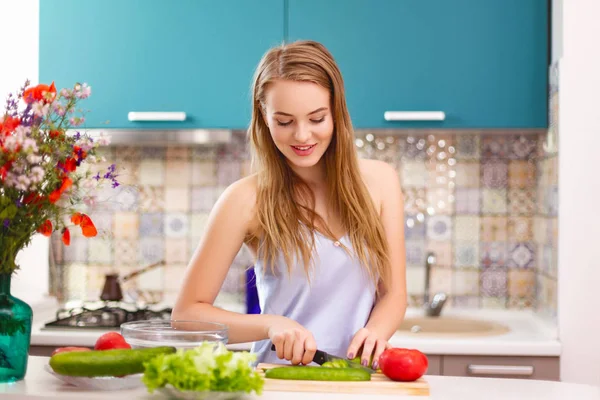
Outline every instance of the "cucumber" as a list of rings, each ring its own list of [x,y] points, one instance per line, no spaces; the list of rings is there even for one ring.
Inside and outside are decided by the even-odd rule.
[[[53,371],[62,375],[87,377],[110,376],[122,376],[144,372],[144,368],[143,363],[159,355],[175,353],[176,351],[175,347],[165,346],[160,347],[139,349],[127,349],[97,350],[82,352],[69,352],[59,353],[51,357],[49,364]]]
[[[265,378],[277,379],[300,380],[331,381],[367,381],[371,380],[371,376],[368,372],[361,369],[351,368],[328,368],[308,366],[289,366],[285,367],[279,367],[267,369],[265,373]]]

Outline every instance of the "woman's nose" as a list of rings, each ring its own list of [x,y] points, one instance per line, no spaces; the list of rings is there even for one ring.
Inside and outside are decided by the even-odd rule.
[[[294,139],[297,141],[301,143],[305,143],[310,139],[311,135],[310,128],[305,124],[297,124],[297,128],[294,133]]]

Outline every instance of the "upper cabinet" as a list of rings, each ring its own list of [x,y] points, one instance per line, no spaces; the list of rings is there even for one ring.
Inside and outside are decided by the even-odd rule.
[[[253,73],[263,53],[270,47],[282,42],[284,33],[284,4],[282,0],[263,0],[256,2],[241,0],[88,0],[40,0],[40,54],[39,77],[41,82],[56,82],[57,87],[70,87],[76,82],[87,82],[92,88],[92,96],[81,104],[88,111],[86,117],[86,127],[91,128],[245,128],[250,121],[251,102],[250,89]],[[159,122],[135,120],[156,117],[176,120]],[[130,113],[170,113],[165,115],[130,114]]]
[[[311,39],[322,42],[332,53],[340,67],[345,81],[347,100],[354,126],[360,128],[430,127],[453,128],[547,128],[548,9],[546,0],[373,0],[288,0],[288,40]],[[392,119],[419,118],[425,116],[425,121],[397,121]],[[432,112],[412,114],[405,112]]]

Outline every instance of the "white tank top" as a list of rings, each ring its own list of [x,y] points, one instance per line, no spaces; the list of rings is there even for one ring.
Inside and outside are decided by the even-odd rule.
[[[375,301],[375,287],[367,272],[360,264],[358,258],[354,259],[340,246],[317,231],[315,235],[315,259],[314,266],[311,270],[311,279],[309,284],[302,262],[294,264],[289,275],[282,254],[278,255],[275,275],[259,261],[255,265],[256,283],[261,313],[265,314],[280,315],[293,319],[313,333],[318,349],[340,357],[346,357],[348,347],[355,333],[366,325]],[[288,362],[277,358],[276,352],[271,350],[271,341],[267,339],[253,343],[251,351],[257,353],[257,362],[280,363]],[[345,235],[340,241],[353,254],[350,240]]]

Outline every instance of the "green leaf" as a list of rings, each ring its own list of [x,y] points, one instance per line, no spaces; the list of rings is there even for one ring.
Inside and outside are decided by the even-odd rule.
[[[0,213],[0,219],[13,218],[16,214],[18,210],[16,206],[13,204],[9,204],[8,206],[4,207],[4,208]]]

